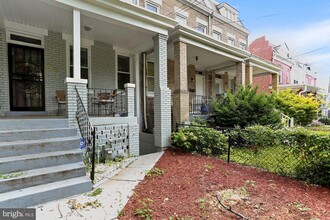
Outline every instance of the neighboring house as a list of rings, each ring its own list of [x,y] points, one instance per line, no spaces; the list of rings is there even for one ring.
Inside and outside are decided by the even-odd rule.
[[[1,0],[0,9],[0,137],[11,135],[11,146],[16,146],[18,139],[25,137],[38,138],[47,138],[41,132],[49,133],[48,127],[57,126],[68,124],[72,136],[72,128],[78,128],[78,124],[83,138],[90,130],[85,130],[89,121],[96,129],[96,142],[99,147],[109,147],[112,154],[136,155],[163,149],[170,146],[170,135],[173,124],[189,121],[192,104],[188,100],[198,100],[197,95],[202,98],[194,104],[201,105],[208,97],[223,93],[228,89],[235,91],[238,85],[252,84],[253,75],[272,74],[273,89],[278,89],[278,74],[281,68],[275,64],[253,55],[246,50],[248,37],[248,32],[239,19],[237,10],[225,3],[220,4],[213,0],[198,1],[194,0],[122,0],[32,0],[28,1],[14,0]],[[49,138],[52,147],[56,141],[56,159],[46,151],[41,139],[36,152],[29,150],[30,145],[26,145],[26,150],[13,151],[8,146],[8,154],[1,154],[0,159],[8,163],[8,157],[14,160],[26,161],[27,156],[32,160],[21,164],[21,169],[27,170],[50,166],[57,170],[60,162],[58,158],[76,151],[76,145],[68,152],[63,150],[67,144],[61,137],[52,138],[66,129],[54,128],[54,133]],[[57,181],[57,177],[37,182],[38,176],[29,182],[39,184]],[[57,91],[64,91],[67,99],[61,100],[55,98]],[[69,193],[58,193],[58,197],[79,193],[67,187]],[[90,183],[83,180],[84,186],[80,192],[90,189]],[[45,158],[42,163],[33,163],[32,158]],[[65,114],[60,117],[56,117],[61,111],[64,105]],[[0,200],[0,205],[11,203]],[[35,198],[24,197],[30,202]],[[34,132],[41,135],[33,135],[28,132]],[[17,120],[11,118],[25,116]],[[65,184],[57,184],[65,188]],[[78,122],[75,113],[78,112]]]
[[[317,78],[316,73],[312,71],[311,67],[307,64],[302,63],[295,59],[290,56],[289,48],[286,43],[277,46],[270,43],[264,36],[254,40],[249,46],[249,51],[253,54],[257,56],[267,60],[282,67],[279,80],[279,88],[284,90],[289,88],[295,90],[299,93],[304,93],[309,92],[316,93],[320,88],[316,87],[316,82]],[[271,85],[271,76],[267,75],[260,75],[254,77],[254,84],[259,86],[259,91],[271,92]]]

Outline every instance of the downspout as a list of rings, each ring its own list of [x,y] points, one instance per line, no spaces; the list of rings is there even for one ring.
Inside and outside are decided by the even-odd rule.
[[[298,93],[300,95],[303,93],[307,92],[307,86],[306,84],[304,90]]]
[[[145,86],[146,82],[146,54],[144,51],[142,54],[142,60],[143,76],[143,81],[142,85],[143,89],[143,115],[145,130],[149,129],[148,128],[147,120],[146,105],[146,84]]]

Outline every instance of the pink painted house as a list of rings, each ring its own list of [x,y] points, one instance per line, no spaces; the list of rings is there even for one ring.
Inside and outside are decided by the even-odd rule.
[[[282,67],[279,78],[280,90],[289,88],[297,90],[299,92],[303,91],[316,92],[319,88],[316,87],[316,80],[317,78],[315,73],[311,71],[311,67],[308,65],[300,62],[290,57],[289,49],[286,43],[283,43],[279,45],[275,45],[271,43],[267,40],[265,36],[259,38],[254,40],[249,46],[248,50],[253,54],[276,64]],[[259,92],[264,91],[268,93],[271,91],[271,75],[265,73],[253,77],[253,84],[259,87]]]

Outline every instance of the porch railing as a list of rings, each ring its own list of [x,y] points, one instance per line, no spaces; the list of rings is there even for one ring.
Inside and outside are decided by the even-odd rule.
[[[211,103],[213,99],[209,96],[195,95],[194,93],[190,93],[189,96],[189,110],[191,114],[198,115],[207,115],[210,113],[211,113],[210,103]]]
[[[77,107],[76,116],[81,136],[81,146],[84,150],[84,157],[86,165],[87,166],[91,165],[91,170],[90,177],[92,181],[94,181],[95,171],[95,128],[91,123],[88,114],[84,105],[77,89],[78,88],[75,88],[76,92],[77,102]]]
[[[122,117],[127,116],[126,95],[126,91],[119,91],[111,89],[92,88],[88,88],[88,111],[89,115],[94,116],[103,116]]]

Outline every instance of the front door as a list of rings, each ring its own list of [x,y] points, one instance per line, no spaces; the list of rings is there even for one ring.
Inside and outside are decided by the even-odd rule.
[[[10,87],[10,111],[44,111],[45,109],[44,80],[44,53],[43,49],[29,47],[20,45],[8,44],[9,73]]]

